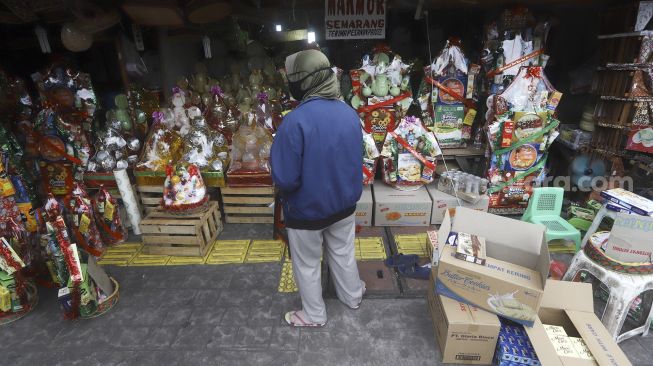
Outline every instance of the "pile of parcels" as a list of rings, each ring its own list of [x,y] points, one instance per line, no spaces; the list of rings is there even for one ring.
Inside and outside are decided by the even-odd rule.
[[[503,366],[534,365],[632,365],[594,313],[592,284],[547,280],[550,261],[544,227],[465,208],[457,208],[454,219],[447,211],[439,232],[429,232],[427,237],[433,253],[433,263],[428,301],[436,337],[444,363],[469,364],[491,364]]]

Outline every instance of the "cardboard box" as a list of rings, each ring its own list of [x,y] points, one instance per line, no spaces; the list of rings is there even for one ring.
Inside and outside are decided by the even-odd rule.
[[[587,283],[548,280],[537,318],[532,328],[525,327],[526,332],[540,361],[543,366],[583,366],[588,365],[611,366],[623,366],[632,365],[626,356],[610,335],[594,312],[593,303],[592,285]],[[572,357],[558,356],[543,324],[561,326],[568,336],[582,338],[595,360],[589,360]]]
[[[617,213],[614,222],[605,247],[605,254],[611,258],[623,262],[628,262],[649,263],[653,260],[653,256],[651,242],[651,235],[653,232],[653,218],[645,216]]]
[[[456,210],[455,221],[447,211],[438,234],[439,247],[441,252],[437,273],[436,292],[459,301],[467,303],[525,325],[533,326],[543,295],[549,268],[549,255],[545,233],[545,227],[461,207]],[[479,265],[454,258],[456,248],[445,244],[451,232],[463,232],[485,237],[487,257],[485,265]]]
[[[355,218],[356,225],[361,226],[372,226],[373,220],[374,203],[373,202],[373,189],[371,185],[363,186],[363,191],[361,197],[356,205]]]
[[[648,216],[653,214],[653,201],[621,188],[616,188],[603,191],[599,194],[608,200],[618,204],[640,215]]]
[[[437,344],[443,357],[443,363],[475,364],[491,364],[497,342],[500,326],[498,316],[480,309],[434,293],[432,289],[426,291]],[[432,273],[430,284],[434,285],[434,274]]]
[[[489,200],[489,196],[485,195],[477,203],[470,203],[461,199],[458,201],[456,197],[438,190],[435,184],[425,186],[432,200],[433,204],[431,218],[431,224],[437,225],[442,223],[445,215],[445,211],[449,211],[453,217],[455,214],[455,208],[460,206],[484,212],[488,212]]]
[[[374,190],[374,224],[377,226],[428,226],[430,223],[430,219],[432,208],[432,201],[425,188],[423,187],[413,191],[401,191],[385,184],[380,183],[375,185]]]

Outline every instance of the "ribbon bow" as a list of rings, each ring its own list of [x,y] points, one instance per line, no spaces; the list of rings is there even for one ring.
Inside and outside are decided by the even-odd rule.
[[[539,66],[532,66],[527,68],[526,76],[527,78],[534,77],[539,79],[540,77],[541,79],[541,67]]]
[[[216,96],[223,97],[224,95],[223,90],[217,85],[215,85],[211,87],[211,93]]]
[[[259,92],[257,95],[257,99],[260,103],[264,103],[268,101],[268,94],[265,92]]]
[[[154,111],[152,114],[152,118],[153,118],[155,122],[160,122],[162,121],[164,117],[164,113],[160,111]]]

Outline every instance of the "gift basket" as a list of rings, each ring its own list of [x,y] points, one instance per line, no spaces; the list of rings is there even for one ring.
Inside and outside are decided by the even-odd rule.
[[[412,96],[409,77],[410,65],[405,64],[399,55],[393,53],[386,45],[380,45],[374,49],[373,56],[365,55],[360,68],[350,71],[350,76],[352,86],[350,104],[357,111],[363,120],[365,131],[371,134],[379,149],[385,140],[387,131],[394,130],[396,121],[404,115],[412,102]]]
[[[19,319],[31,311],[35,306],[38,300],[38,294],[35,287],[25,276],[22,270],[27,266],[19,254],[21,251],[25,252],[27,248],[21,247],[21,241],[24,246],[25,236],[24,229],[10,218],[6,225],[15,227],[14,234],[0,237],[0,325]]]
[[[433,131],[441,147],[459,147],[471,139],[471,130],[476,114],[476,106],[473,100],[474,92],[474,81],[481,68],[477,65],[469,65],[467,60],[461,48],[460,40],[451,38],[436,59],[429,65],[424,68],[424,78],[421,84],[418,101],[421,109],[424,125]]]
[[[179,161],[181,158],[183,143],[182,138],[178,132],[174,128],[174,121],[172,113],[169,109],[164,108],[153,113],[152,117],[154,121],[142,152],[141,157],[134,170],[137,184],[142,185],[162,185],[165,179],[165,168],[169,161]]]
[[[434,134],[426,129],[418,118],[409,116],[402,119],[393,131],[389,131],[383,145],[381,153],[383,164],[383,176],[384,182],[398,189],[405,190],[417,189],[433,181],[436,165],[436,157],[442,154]]]
[[[502,213],[522,213],[527,206],[534,184],[542,181],[545,175],[545,166],[549,147],[559,134],[557,130],[559,123],[554,117],[555,110],[562,94],[554,89],[539,66],[526,66],[521,68],[509,86],[499,94],[488,97],[487,104],[489,108],[487,124],[488,139],[491,152],[488,175],[491,186],[489,190],[490,196],[490,210]]]
[[[269,131],[258,123],[256,116],[253,112],[242,114],[241,126],[233,137],[231,164],[227,173],[228,185],[233,187],[254,186],[272,186],[272,181],[270,170],[269,159],[272,142],[272,136]]]
[[[193,164],[181,164],[174,166],[168,165],[166,169],[166,180],[164,184],[164,190],[161,206],[168,212],[181,215],[193,213],[205,210],[209,199],[199,168]]]
[[[65,319],[87,318],[96,316],[107,311],[117,302],[118,294],[118,286],[116,281],[108,277],[104,271],[97,265],[93,256],[89,256],[85,259],[83,254],[69,236],[69,230],[64,218],[61,204],[50,194],[42,210],[43,220],[41,230],[41,239],[49,256],[48,265],[53,283],[59,287],[58,300],[63,310]],[[94,210],[98,209],[96,204]]]
[[[528,8],[521,6],[516,6],[502,12],[500,18],[496,21],[491,22],[485,26],[485,33],[481,55],[481,64],[486,77],[481,80],[481,90],[487,94],[498,94],[509,85],[518,73],[521,66],[540,66],[544,68],[549,58],[544,52],[550,26],[547,21],[536,21],[534,16]]]
[[[91,158],[93,150],[91,143],[90,132],[95,126],[95,112],[97,108],[97,102],[94,90],[89,75],[72,69],[54,66],[41,73],[37,73],[33,77],[40,94],[43,108],[37,115],[33,128],[29,133],[39,147],[41,173],[45,191],[52,193],[58,196],[65,196],[71,193],[73,179],[81,180],[86,166]]]

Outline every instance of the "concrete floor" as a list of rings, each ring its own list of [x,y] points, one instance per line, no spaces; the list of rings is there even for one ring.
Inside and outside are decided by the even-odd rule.
[[[121,300],[112,311],[97,319],[72,321],[63,320],[56,302],[56,290],[41,290],[40,302],[35,310],[25,318],[1,328],[0,365],[288,365],[440,365],[440,355],[436,345],[426,302],[424,298],[366,299],[359,310],[353,311],[332,298],[327,300],[329,321],[323,329],[292,329],[281,320],[283,312],[300,308],[299,295],[277,293],[280,263],[243,265],[155,267],[108,267],[108,272],[121,283]],[[622,343],[622,348],[635,365],[653,365],[653,337],[639,337]],[[270,238],[268,230],[246,225],[227,229],[221,238]]]

